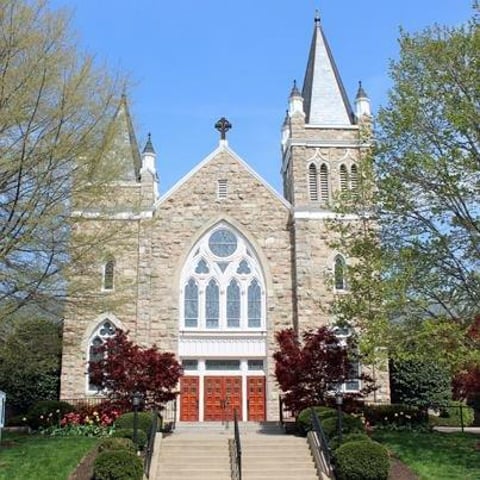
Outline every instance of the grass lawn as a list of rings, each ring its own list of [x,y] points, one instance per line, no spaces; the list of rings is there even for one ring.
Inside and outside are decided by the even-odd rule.
[[[400,431],[396,432],[378,431],[372,437],[386,446],[402,461],[411,467],[419,476],[421,480],[480,480],[480,435],[461,433],[442,433],[438,432],[424,433]]]
[[[2,432],[2,440],[0,444],[0,480],[67,480],[69,475],[84,456],[98,442],[98,438],[88,437],[51,437],[39,435],[13,434]]]

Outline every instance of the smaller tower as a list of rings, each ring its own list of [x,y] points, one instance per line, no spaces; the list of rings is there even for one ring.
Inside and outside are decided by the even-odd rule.
[[[355,112],[357,123],[361,121],[363,117],[371,117],[371,111],[370,100],[362,85],[362,81],[359,81],[359,85],[355,100]]]
[[[155,165],[156,159],[156,153],[151,140],[151,134],[149,133],[145,146],[142,153],[142,166],[140,172],[144,196],[154,201],[158,198],[158,178]],[[153,198],[150,197],[153,192]],[[151,185],[151,188],[148,186]]]

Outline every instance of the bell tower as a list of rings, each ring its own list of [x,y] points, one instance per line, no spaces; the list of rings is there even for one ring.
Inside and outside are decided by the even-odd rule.
[[[356,99],[354,113],[349,101],[320,20],[318,13],[315,17],[311,44],[301,92],[294,81],[289,97],[288,108],[282,129],[281,146],[284,195],[292,205],[292,236],[294,244],[293,268],[295,273],[296,309],[296,326],[301,330],[329,323],[328,306],[336,292],[330,283],[342,252],[333,251],[331,246],[334,235],[328,225],[328,220],[335,217],[335,202],[341,192],[357,188],[358,163],[366,146],[363,133],[365,124],[369,129],[371,124],[369,99],[360,83]]]

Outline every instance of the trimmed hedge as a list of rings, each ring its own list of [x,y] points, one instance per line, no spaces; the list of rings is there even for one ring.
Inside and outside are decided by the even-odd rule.
[[[36,403],[30,408],[26,416],[28,425],[33,429],[36,430],[40,428],[46,428],[54,425],[58,425],[60,421],[66,413],[74,412],[75,407],[67,402],[52,400],[44,400]]]
[[[341,443],[340,441],[340,437],[337,435],[330,440],[329,445],[332,450],[335,450],[342,445],[354,441],[371,441],[370,437],[364,433],[350,433],[342,436]]]
[[[136,453],[136,449],[135,445],[132,440],[128,438],[116,437],[104,437],[100,442],[98,446],[98,452],[117,450],[125,450],[135,454]]]
[[[112,437],[121,438],[127,438],[133,441],[134,435],[134,429],[123,428],[125,429],[115,429],[113,433],[112,432]],[[147,434],[142,430],[138,428],[137,435],[137,446],[139,450],[143,450],[147,442]]]
[[[366,405],[363,412],[366,422],[373,426],[392,425],[402,426],[407,425],[414,426],[427,424],[427,418],[424,411],[423,411],[417,407],[401,404],[377,404],[375,405]]]
[[[368,441],[354,441],[345,443],[336,449],[334,455],[338,480],[387,480],[389,472],[389,463],[388,452],[383,446],[376,442],[370,440]]]
[[[134,412],[129,412],[122,415],[116,419],[115,423],[115,427],[119,429],[134,429]],[[138,412],[138,429],[142,430],[148,435],[150,428],[152,424],[152,412]]]
[[[357,417],[348,414],[342,413],[342,434],[359,433],[365,433],[365,428],[361,418]],[[331,439],[338,434],[338,421],[337,417],[329,417],[322,421],[322,425],[324,432],[328,439]]]
[[[301,432],[305,434],[312,429],[311,414],[311,406],[302,410],[297,417],[296,423],[299,428]],[[313,408],[317,414],[317,415],[322,422],[324,419],[336,416],[337,414],[336,410],[330,407],[324,406],[315,406]]]
[[[107,450],[99,453],[94,462],[94,476],[95,480],[143,480],[143,467],[142,460],[136,455],[126,450]]]

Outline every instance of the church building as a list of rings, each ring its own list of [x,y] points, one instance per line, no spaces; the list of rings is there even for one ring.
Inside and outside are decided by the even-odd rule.
[[[344,275],[349,259],[331,247],[331,232],[326,222],[334,217],[333,203],[338,191],[357,188],[358,161],[368,148],[360,132],[371,127],[370,101],[360,85],[352,110],[319,18],[315,18],[312,41],[302,89],[294,85],[288,100],[288,110],[281,132],[281,158],[278,163],[283,180],[283,195],[279,194],[230,148],[228,140],[229,121],[222,117],[215,126],[220,136],[218,147],[168,191],[159,196],[157,184],[156,153],[150,137],[140,154],[126,103],[124,98],[115,119],[121,130],[121,143],[112,155],[122,167],[115,185],[116,211],[111,215],[109,225],[122,227],[123,239],[99,250],[94,268],[76,273],[79,277],[89,275],[88,300],[82,307],[68,306],[65,318],[61,386],[61,399],[79,399],[99,396],[89,379],[87,366],[93,347],[102,343],[119,329],[129,332],[129,337],[138,344],[174,352],[185,370],[179,386],[178,420],[204,422],[224,419],[226,410],[237,409],[241,420],[278,420],[279,390],[274,374],[275,333],[290,326],[300,331],[334,323],[327,307],[335,295],[348,293]],[[105,219],[91,211],[83,216],[82,228],[96,228]],[[375,401],[389,402],[388,382],[380,382]],[[359,381],[352,378],[343,385],[345,392],[360,389]]]

